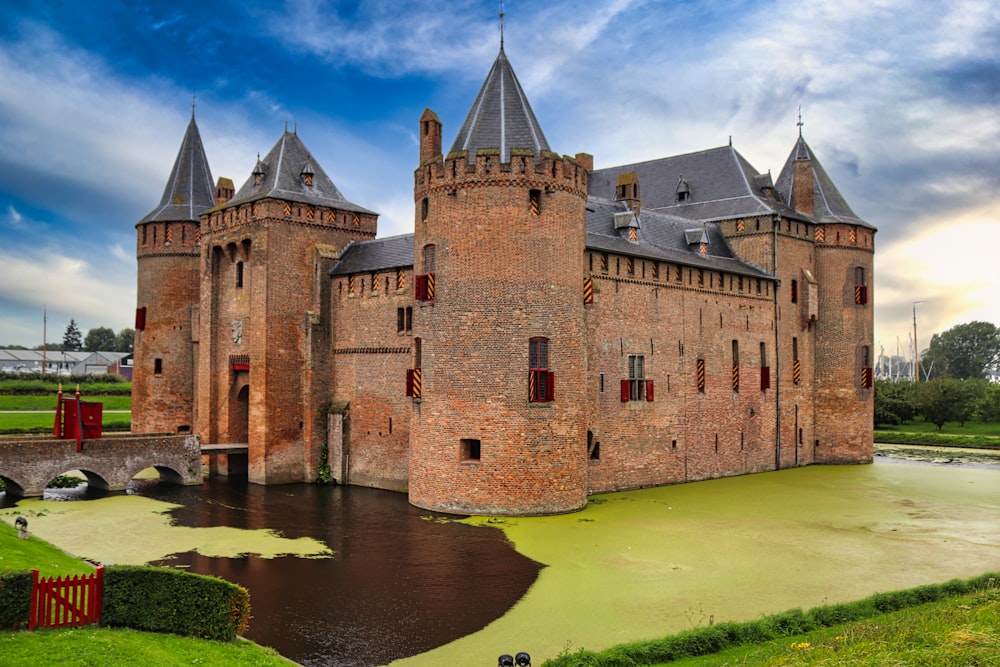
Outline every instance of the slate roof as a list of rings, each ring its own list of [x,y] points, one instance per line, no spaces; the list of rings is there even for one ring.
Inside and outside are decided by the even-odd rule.
[[[820,223],[838,222],[876,229],[854,213],[834,184],[802,136],[800,135],[779,175],[775,186],[785,201],[792,202],[794,180],[793,176],[794,164],[797,160],[811,160],[814,174],[813,193],[814,214],[812,219]]]
[[[342,251],[340,260],[333,265],[329,272],[330,276],[346,275],[391,269],[412,267],[414,258],[414,234],[407,234],[351,243]]]
[[[159,205],[136,224],[163,221],[199,221],[199,214],[215,205],[215,196],[212,176],[196,122],[193,113],[181,144],[179,151]]]
[[[540,159],[541,152],[550,150],[547,141],[501,45],[500,51],[461,128],[449,152],[468,150],[468,160],[473,163],[478,149],[499,148],[501,163],[509,163],[511,148],[531,149],[534,153],[536,161]]]
[[[775,213],[798,219],[805,218],[776,197],[765,192],[765,187],[769,185],[769,175],[759,173],[732,145],[692,153],[592,171],[589,181],[589,195],[613,199],[619,174],[635,171],[639,179],[641,205],[644,210],[651,209],[699,221],[716,221],[740,217]],[[690,194],[685,201],[677,201],[678,188],[686,188]]]
[[[604,251],[648,259],[666,261],[691,266],[762,278],[773,278],[769,274],[737,258],[717,224],[694,221],[676,215],[645,209],[640,212],[636,243],[628,240],[628,228],[615,229],[614,214],[627,210],[622,202],[591,196],[587,204],[587,249]],[[699,255],[700,241],[707,238],[707,256]]]
[[[285,130],[282,136],[266,156],[258,160],[251,175],[231,200],[220,205],[221,208],[267,198],[272,198],[293,202],[332,207],[342,210],[365,213],[375,213],[348,201],[315,159],[295,132]],[[312,185],[305,184],[302,174],[312,172]],[[255,185],[255,176],[259,172],[262,177],[261,184]]]
[[[623,203],[590,196],[587,207],[587,229],[586,248],[654,260],[659,260],[753,277],[772,278],[769,274],[737,258],[717,224],[696,222],[677,216],[650,210],[641,210],[636,242],[629,242],[626,228],[616,229],[614,216],[627,210]],[[351,243],[343,251],[340,258],[329,271],[329,276],[337,276],[413,267],[414,235],[407,234],[397,236]],[[707,238],[708,256],[699,255],[700,241]]]

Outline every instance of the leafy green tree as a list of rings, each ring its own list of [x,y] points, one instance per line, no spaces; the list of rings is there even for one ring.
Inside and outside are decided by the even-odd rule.
[[[68,351],[79,351],[82,347],[82,340],[81,333],[74,319],[71,319],[64,333],[62,345],[62,349]]]
[[[933,335],[927,351],[921,360],[922,371],[933,368],[933,375],[960,379],[973,378],[984,378],[988,371],[1000,363],[1000,329],[988,322],[975,321],[965,324],[957,325],[942,333]]]
[[[963,425],[971,416],[980,402],[985,385],[980,382],[950,378],[938,378],[919,384],[918,401],[920,413],[927,421],[936,425],[940,431],[946,422],[958,422]]]
[[[134,342],[135,330],[131,328],[124,328],[117,334],[114,351],[119,352],[129,353],[133,352]]]
[[[875,389],[874,420],[875,426],[894,425],[912,421],[918,412],[917,399],[917,385],[909,381],[900,382],[881,379],[875,381]]]
[[[982,420],[987,423],[991,423],[1000,422],[1000,384],[992,383],[988,383],[981,401],[979,405],[979,413]]]
[[[116,337],[114,331],[107,327],[97,327],[89,330],[84,341],[84,349],[89,352],[106,351],[113,351],[116,346]]]

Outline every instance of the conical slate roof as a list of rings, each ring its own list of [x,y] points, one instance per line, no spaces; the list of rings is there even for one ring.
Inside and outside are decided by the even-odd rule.
[[[315,159],[295,132],[290,132],[286,130],[283,135],[264,158],[259,158],[250,177],[231,200],[222,205],[228,206],[266,198],[324,206],[364,213],[374,213],[348,201]],[[261,178],[260,183],[256,183],[258,174]]]
[[[500,162],[509,163],[511,148],[533,149],[536,160],[540,158],[540,152],[549,150],[548,144],[533,112],[501,45],[500,51],[451,148],[451,152],[468,150],[470,162],[474,161],[477,150],[487,148],[500,148]]]
[[[794,202],[794,163],[798,160],[811,160],[814,175],[813,186],[813,219],[819,223],[843,223],[863,226],[873,229],[875,228],[854,213],[804,139],[800,134],[797,141],[783,167],[775,184],[775,188],[786,202]]]
[[[198,221],[200,213],[216,205],[212,176],[193,112],[190,121],[159,205],[142,219],[137,224],[160,221]]]

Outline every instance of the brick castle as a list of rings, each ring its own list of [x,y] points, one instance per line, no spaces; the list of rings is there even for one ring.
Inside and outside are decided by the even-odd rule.
[[[338,482],[403,491],[419,507],[447,512],[508,515],[568,512],[585,506],[589,494],[825,463],[863,463],[872,461],[873,227],[853,213],[800,133],[777,180],[755,170],[732,145],[630,165],[595,170],[590,154],[566,156],[552,152],[502,48],[448,153],[442,151],[443,124],[430,109],[419,118],[420,151],[414,175],[414,233],[376,239],[377,214],[346,199],[294,131],[286,131],[237,192],[231,179],[213,180],[193,114],[159,206],[137,223],[138,297],[133,395],[133,432],[194,432],[206,443],[248,443],[248,479],[264,484],[312,481],[325,462]]]

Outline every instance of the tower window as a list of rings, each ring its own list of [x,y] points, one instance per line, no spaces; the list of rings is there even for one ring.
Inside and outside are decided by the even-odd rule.
[[[529,209],[532,215],[539,215],[541,208],[541,190],[533,189],[529,191]]]
[[[646,379],[644,367],[644,355],[628,355],[628,378],[622,381],[621,390],[621,398],[623,402],[644,400],[653,401],[653,382]]]
[[[236,288],[243,288],[244,278],[244,263],[241,261],[236,263]]]
[[[529,402],[551,402],[554,397],[554,375],[549,368],[548,350],[550,341],[546,338],[530,338],[529,343]]]
[[[798,281],[793,279],[791,282],[791,303],[798,303]]]
[[[737,340],[732,340],[732,387],[734,392],[739,392],[740,382],[739,344]]]
[[[162,359],[157,357],[154,361],[154,374],[158,375],[162,374]]]
[[[855,304],[860,305],[864,305],[868,303],[868,299],[867,286],[865,280],[865,269],[862,267],[855,267]]]
[[[428,217],[429,213],[429,199],[425,196],[421,201],[421,221],[425,221]]]
[[[478,439],[470,439],[464,438],[460,440],[460,458],[464,461],[479,461],[481,457],[481,441]]]

